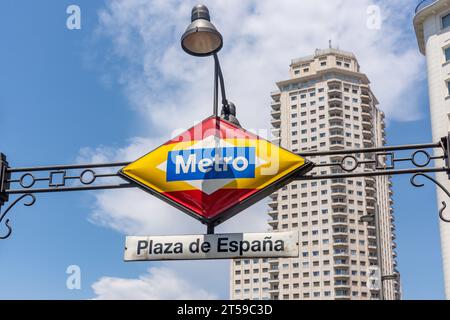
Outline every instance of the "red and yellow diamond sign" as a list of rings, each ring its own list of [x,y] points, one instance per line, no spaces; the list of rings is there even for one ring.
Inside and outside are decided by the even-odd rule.
[[[311,170],[312,164],[301,157],[277,146],[220,118],[210,117],[127,166],[120,171],[121,176],[196,218],[204,223],[218,225],[291,181],[297,176]]]

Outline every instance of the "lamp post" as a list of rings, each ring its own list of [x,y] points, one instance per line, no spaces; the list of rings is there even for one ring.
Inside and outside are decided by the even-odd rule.
[[[377,249],[377,258],[380,276],[380,300],[384,300],[383,283],[383,266],[382,262],[381,245],[380,231],[379,222],[379,215],[377,203],[375,203],[375,212],[376,213],[363,216],[359,219],[363,222],[372,223],[370,222],[375,222],[376,235]]]
[[[191,16],[191,23],[187,28],[181,38],[181,45],[184,51],[191,55],[199,57],[213,56],[214,60],[214,91],[213,116],[219,116],[218,105],[218,87],[220,82],[222,102],[222,110],[220,116],[226,120],[240,127],[240,124],[236,117],[236,110],[235,105],[227,100],[226,95],[223,75],[217,53],[220,51],[223,45],[223,37],[210,20],[210,15],[207,7],[203,5],[197,5],[192,9]]]
[[[377,258],[380,276],[380,300],[385,300],[384,287],[384,281],[391,280],[398,280],[398,274],[390,274],[386,275],[384,274],[383,259],[381,251],[380,216],[379,208],[377,203],[375,203],[375,213],[362,216],[359,221],[369,223],[374,222],[376,231],[377,253]]]

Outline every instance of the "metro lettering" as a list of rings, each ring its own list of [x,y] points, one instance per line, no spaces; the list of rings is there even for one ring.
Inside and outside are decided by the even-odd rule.
[[[218,179],[255,178],[255,148],[251,147],[228,147],[226,148],[213,148],[199,149],[177,150],[168,152],[167,169],[167,181],[199,180]]]

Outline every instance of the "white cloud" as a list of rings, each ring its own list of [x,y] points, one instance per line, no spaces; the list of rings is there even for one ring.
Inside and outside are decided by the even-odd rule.
[[[94,299],[109,300],[125,300],[129,299],[138,300],[165,300],[169,299],[180,300],[195,300],[216,299],[217,296],[203,289],[196,286],[180,277],[177,273],[167,268],[159,267],[149,269],[147,274],[141,276],[137,279],[129,279],[109,277],[102,277],[92,285],[95,295]]]
[[[414,42],[405,36],[405,27],[412,28],[408,13],[413,11],[413,3],[405,1],[387,1],[380,4],[383,23],[380,30],[367,29],[367,7],[373,3],[369,0],[329,0],[320,2],[311,0],[294,1],[290,0],[254,0],[248,1],[228,0],[224,1],[206,1],[211,13],[212,21],[224,35],[224,47],[220,54],[229,99],[237,105],[239,121],[247,128],[268,128],[270,123],[270,92],[276,89],[275,82],[288,78],[288,67],[292,58],[313,54],[315,48],[327,47],[329,39],[343,50],[353,51],[357,55],[363,71],[367,74],[389,120],[413,120],[420,117],[416,88],[423,77],[423,63]],[[127,147],[119,149],[104,147],[81,150],[80,161],[119,161],[135,159],[151,150],[169,138],[169,133],[186,128],[211,114],[212,104],[212,58],[193,58],[182,51],[179,40],[189,22],[191,8],[197,1],[155,0],[110,0],[100,13],[97,35],[111,42],[112,55],[104,63],[103,78],[117,78],[131,106],[148,129],[145,133],[148,138],[133,138]],[[98,192],[93,205],[92,221],[127,234],[169,234],[203,232],[205,228],[193,219],[139,190]],[[218,231],[263,231],[267,229],[264,200],[221,226]],[[196,268],[183,268],[178,274],[193,278],[201,274]],[[103,278],[96,284],[122,283],[120,279]],[[228,284],[228,277],[221,277],[218,287],[225,288]],[[199,282],[207,285],[200,275]],[[146,282],[139,278],[138,284]],[[175,265],[166,267],[173,270]]]

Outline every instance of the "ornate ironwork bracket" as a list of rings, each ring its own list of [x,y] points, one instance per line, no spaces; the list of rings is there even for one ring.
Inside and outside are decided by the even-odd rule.
[[[423,187],[425,183],[418,183],[414,180],[419,176],[421,176],[426,178],[436,184],[442,191],[446,193],[449,198],[450,198],[450,192],[440,183],[435,179],[428,175],[423,173],[416,173],[411,177],[410,181],[413,186],[418,187]],[[445,222],[450,223],[450,219],[445,218],[443,213],[447,206],[446,202],[442,200],[442,207],[439,211],[439,216],[441,220]]]
[[[10,219],[5,217],[11,209],[18,203],[22,200],[28,197],[30,201],[24,203],[25,206],[31,206],[35,203],[36,199],[34,195],[32,194],[24,194],[20,196],[9,205],[3,213],[2,214],[0,209],[0,226],[1,226],[4,219],[4,224],[8,230],[6,234],[2,236],[0,233],[0,239],[5,239],[9,238],[12,232],[12,228],[9,224]]]
[[[134,185],[124,182],[117,174],[118,167],[126,166],[127,162],[80,165],[66,165],[37,167],[17,168],[9,168],[5,155],[0,154],[0,240],[9,238],[12,232],[10,221],[6,216],[15,205],[24,199],[28,198],[24,205],[27,206],[32,206],[36,200],[35,194],[44,193],[95,190],[120,189],[134,187]],[[18,196],[1,214],[1,207],[8,202],[11,195],[18,195]],[[3,225],[7,228],[7,233],[3,236],[1,232]]]

